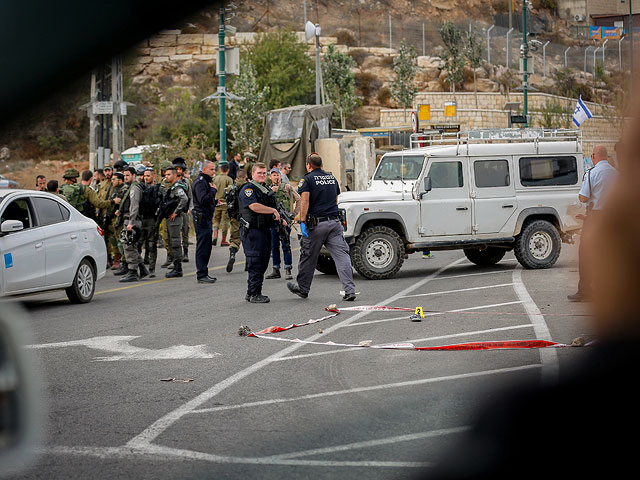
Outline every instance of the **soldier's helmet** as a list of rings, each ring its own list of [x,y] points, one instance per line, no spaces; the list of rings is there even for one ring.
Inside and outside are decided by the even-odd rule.
[[[80,175],[78,170],[74,168],[70,168],[66,170],[62,176],[62,178],[66,179],[71,178],[78,178]]]
[[[186,162],[184,158],[180,157],[176,157],[172,162],[172,163],[175,167],[179,167],[185,169],[187,169],[188,168]]]
[[[166,171],[167,169],[172,167],[173,165],[172,163],[168,161],[165,161],[160,164],[160,167],[162,171]]]
[[[134,225],[131,231],[129,231],[125,228],[123,228],[120,234],[119,240],[123,243],[129,245],[136,243],[140,239],[141,235],[141,229],[137,226]]]
[[[147,167],[146,166],[142,164],[139,164],[135,167],[136,175],[141,176],[142,176],[147,169]]]

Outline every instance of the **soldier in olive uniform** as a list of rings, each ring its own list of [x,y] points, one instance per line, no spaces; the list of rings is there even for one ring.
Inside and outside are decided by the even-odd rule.
[[[229,258],[226,270],[229,274],[232,270],[235,262],[236,255],[241,245],[240,229],[239,216],[239,212],[229,212],[229,244],[230,242],[229,251]],[[227,192],[233,188],[239,189],[241,187],[247,182],[247,176],[246,171],[242,169],[237,171],[234,185],[228,187]]]
[[[182,219],[182,227],[181,231],[182,239],[182,262],[189,262],[188,254],[190,223],[190,212],[193,206],[193,200],[191,182],[186,176],[186,172],[188,167],[184,158],[180,157],[176,157],[172,162],[176,169],[179,181],[184,185],[188,200],[188,205],[186,210],[181,213]]]
[[[171,205],[170,211],[164,214],[168,214],[166,223],[168,234],[168,242],[172,251],[176,253],[172,257],[173,265],[173,269],[166,273],[165,277],[170,278],[183,276],[182,267],[182,257],[179,253],[183,251],[182,240],[182,228],[183,216],[181,215],[189,206],[189,200],[186,193],[186,189],[183,183],[179,181],[176,169],[173,165],[165,171],[166,191],[164,206]]]

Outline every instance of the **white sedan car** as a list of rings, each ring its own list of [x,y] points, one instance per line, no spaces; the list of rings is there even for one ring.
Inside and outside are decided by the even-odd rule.
[[[0,190],[0,296],[29,294],[48,290],[63,289],[72,303],[87,303],[94,296],[96,281],[105,275],[107,255],[103,232],[94,221],[85,217],[60,197],[47,193],[28,190]]]

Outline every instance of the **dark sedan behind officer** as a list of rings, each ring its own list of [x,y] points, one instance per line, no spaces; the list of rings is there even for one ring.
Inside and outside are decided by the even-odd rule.
[[[301,242],[301,253],[297,278],[297,283],[289,282],[287,286],[291,292],[303,298],[307,298],[311,285],[319,253],[323,245],[328,249],[335,263],[338,274],[342,282],[344,293],[343,300],[354,301],[356,297],[349,248],[343,236],[343,228],[340,218],[337,203],[337,198],[340,192],[338,183],[334,176],[322,170],[322,159],[318,154],[312,153],[307,157],[306,162],[307,173],[299,183],[298,192],[301,197],[300,217],[302,237]]]
[[[248,274],[248,285],[245,299],[252,303],[266,303],[270,301],[269,297],[262,294],[262,289],[264,274],[268,267],[271,251],[271,228],[275,222],[281,222],[280,217],[275,207],[276,206],[273,194],[264,184],[267,176],[267,169],[265,163],[255,163],[252,168],[252,180],[244,185],[238,193],[238,200],[240,207],[240,235],[245,254]]]
[[[208,264],[210,259],[212,248],[212,219],[216,204],[216,188],[212,186],[213,175],[215,174],[215,164],[209,161],[204,161],[201,171],[192,186],[193,202],[193,210],[192,214],[193,218],[196,236],[196,257],[197,283],[210,284],[215,283],[216,278],[208,275]]]

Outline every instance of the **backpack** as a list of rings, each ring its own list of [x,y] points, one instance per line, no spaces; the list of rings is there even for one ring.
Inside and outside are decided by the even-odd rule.
[[[240,210],[238,198],[238,194],[242,186],[234,184],[225,194],[226,207],[228,216],[236,220],[240,218]]]
[[[74,184],[66,184],[62,186],[61,191],[67,202],[77,210],[83,213],[85,209],[84,206],[85,199],[84,198],[84,191],[82,185]]]
[[[143,218],[151,218],[155,217],[164,197],[160,191],[160,184],[149,185],[142,183],[137,184],[141,191],[141,196],[139,206],[139,215]]]

